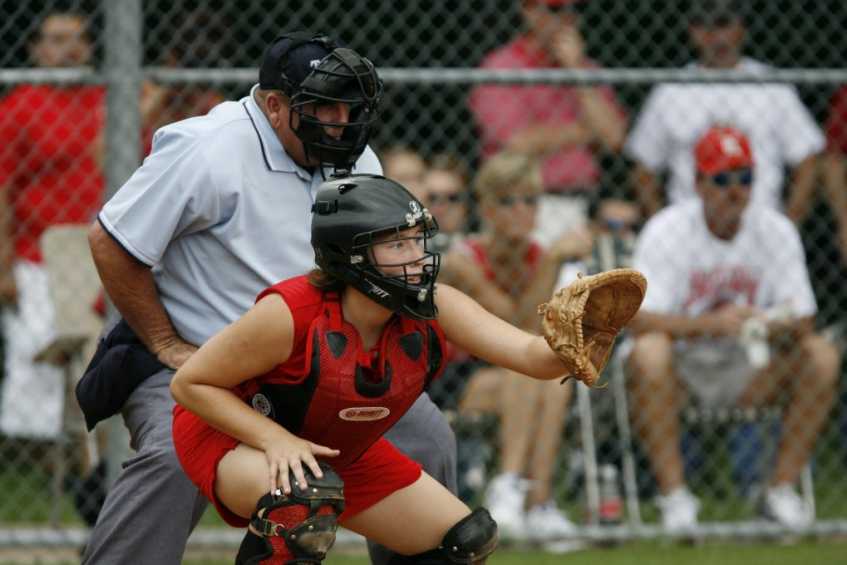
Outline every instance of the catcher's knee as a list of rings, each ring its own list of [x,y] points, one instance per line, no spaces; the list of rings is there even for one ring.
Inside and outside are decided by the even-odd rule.
[[[323,478],[316,478],[304,467],[308,484],[304,490],[296,486],[296,479],[290,474],[292,492],[287,495],[265,495],[260,498],[250,522],[250,528],[242,542],[236,560],[236,565],[275,565],[320,563],[334,542],[337,528],[337,517],[344,509],[343,481],[328,465],[321,463]]]
[[[486,559],[496,548],[498,540],[497,525],[485,508],[478,508],[449,529],[438,548],[422,553],[406,557],[401,557],[391,561],[389,565],[398,565],[402,564],[413,565],[474,565],[484,563]]]

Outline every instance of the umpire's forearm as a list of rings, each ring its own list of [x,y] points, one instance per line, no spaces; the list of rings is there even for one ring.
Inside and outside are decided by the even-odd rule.
[[[155,354],[170,345],[180,340],[160,300],[151,269],[127,253],[122,246],[111,237],[97,220],[89,231],[89,242],[95,264],[104,287],[106,291],[118,310],[148,349]]]

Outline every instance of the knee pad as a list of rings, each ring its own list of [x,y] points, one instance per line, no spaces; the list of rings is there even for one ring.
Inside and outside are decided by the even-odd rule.
[[[337,526],[337,517],[344,509],[343,481],[326,463],[319,463],[324,476],[318,480],[304,467],[308,485],[304,490],[297,486],[293,473],[289,473],[293,491],[287,495],[264,495],[259,501],[250,522],[250,529],[243,540],[236,559],[236,565],[256,565],[319,564],[334,543]]]
[[[498,543],[497,525],[485,508],[478,508],[453,526],[445,535],[439,547],[433,550],[407,557],[398,556],[390,562],[390,565],[400,564],[409,565],[471,565],[484,563],[486,558],[494,552]]]

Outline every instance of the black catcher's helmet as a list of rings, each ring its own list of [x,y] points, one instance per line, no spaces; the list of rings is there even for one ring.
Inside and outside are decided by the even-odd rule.
[[[430,240],[437,231],[437,222],[415,197],[399,184],[382,176],[361,174],[325,181],[318,190],[313,208],[312,239],[317,264],[322,270],[352,286],[388,309],[420,319],[432,319],[438,314],[434,301],[435,283],[440,264],[440,254],[430,251]],[[403,275],[387,276],[375,265],[371,245],[380,236],[393,233],[399,233],[421,225],[425,251],[419,260],[391,267],[403,267]],[[407,267],[422,263],[424,273],[410,278]]]
[[[349,172],[366,147],[372,126],[378,115],[378,108],[383,92],[383,84],[371,62],[351,49],[340,46],[326,35],[303,32],[294,32],[281,35],[267,48],[260,72],[260,88],[282,90],[290,99],[290,126],[303,143],[307,158],[316,158],[321,164],[334,167],[338,173],[344,171]],[[323,122],[305,111],[307,106],[338,102],[350,104],[350,114],[348,123]],[[342,138],[336,139],[326,134],[325,127],[344,127]],[[295,113],[298,117],[296,128],[294,117]]]

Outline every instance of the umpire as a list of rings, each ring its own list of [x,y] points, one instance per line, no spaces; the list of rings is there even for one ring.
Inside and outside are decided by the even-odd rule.
[[[102,509],[82,560],[86,564],[180,564],[188,536],[205,510],[206,501],[181,470],[175,454],[171,434],[173,401],[168,388],[174,372],[202,343],[249,309],[260,289],[311,269],[314,257],[310,241],[310,210],[317,187],[331,174],[382,173],[379,161],[367,143],[382,93],[382,84],[371,62],[325,36],[296,31],[279,37],[267,48],[259,72],[259,82],[243,100],[220,103],[205,116],[173,123],[156,131],[151,155],[100,212],[89,236],[92,253],[105,288],[123,318],[104,339],[76,392],[89,426],[121,409],[136,455],[126,462]],[[388,437],[455,492],[455,439],[443,416],[424,393]]]

